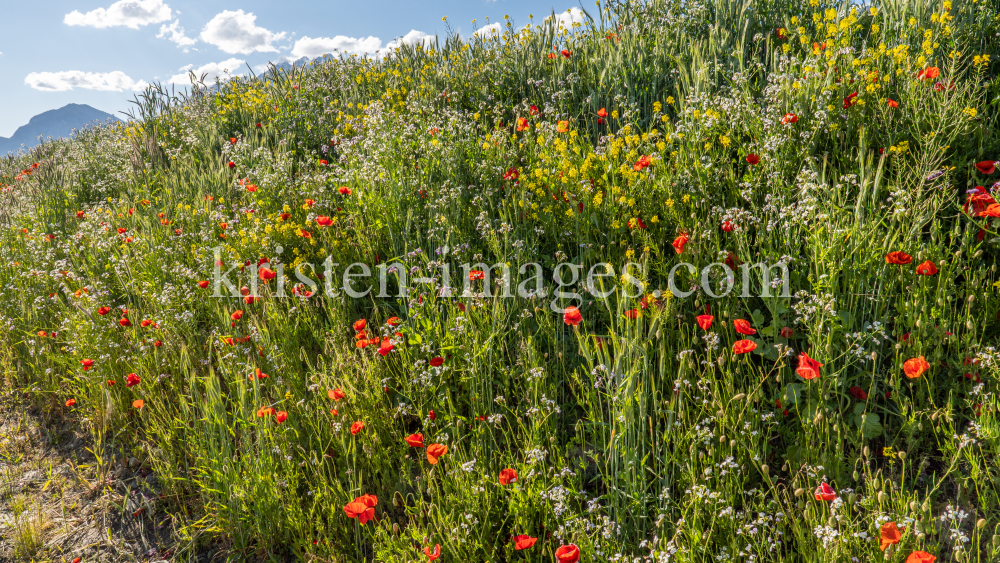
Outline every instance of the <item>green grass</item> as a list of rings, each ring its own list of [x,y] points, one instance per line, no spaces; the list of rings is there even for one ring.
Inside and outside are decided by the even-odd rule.
[[[994,561],[1000,556],[997,391],[998,235],[992,218],[963,211],[969,189],[995,183],[974,164],[1000,159],[996,117],[998,8],[989,2],[880,2],[871,7],[753,0],[743,3],[610,3],[591,10],[585,23],[562,31],[536,17],[527,31],[512,22],[496,40],[440,38],[434,48],[408,46],[380,60],[351,57],[177,94],[155,87],[138,97],[131,123],[87,130],[0,163],[4,187],[0,311],[9,382],[49,409],[92,429],[99,460],[136,458],[153,466],[166,490],[157,510],[173,516],[181,558],[210,543],[226,546],[232,560],[424,561],[423,549],[440,543],[443,561],[553,561],[560,545],[579,545],[582,561],[825,562],[882,560],[880,526],[891,520],[906,530],[884,560],[899,562],[922,550],[944,561]],[[335,263],[402,264],[412,276],[437,275],[438,286],[414,284],[402,298],[391,282],[385,297],[291,296],[297,266]],[[788,264],[790,296],[738,279],[733,293],[715,299],[702,286],[683,299],[668,292],[669,272],[683,261],[701,268],[727,260]],[[452,287],[461,284],[462,263],[541,264],[548,296],[520,298],[442,296],[439,264],[450,263]],[[262,283],[259,301],[210,296],[215,246],[226,264],[282,264],[287,298],[277,297],[277,282]],[[561,262],[614,264],[615,294],[597,300],[580,280],[560,289],[580,293],[580,300],[554,299],[553,268]],[[436,465],[403,438],[417,432],[449,449]],[[366,319],[368,337],[393,338],[392,352],[357,346],[353,322]],[[353,499],[375,494],[374,519],[363,525],[343,510]],[[824,364],[809,381],[796,373],[802,351]],[[571,327],[551,305],[579,305],[584,320]],[[930,366],[918,379],[904,376],[904,361],[921,356]],[[837,492],[836,501],[815,500],[814,491],[825,481]],[[758,345],[750,354],[733,354],[733,343],[748,337]],[[515,552],[513,536],[539,537],[533,548]],[[685,290],[701,282],[681,267],[677,284]],[[894,250],[913,255],[908,266],[886,263]],[[735,319],[748,320],[757,334],[736,334]],[[670,243],[683,232],[691,237],[680,256]],[[505,467],[520,475],[512,485],[497,482]],[[252,267],[229,277],[249,288]],[[939,270],[930,277],[914,271],[927,260]],[[695,316],[713,314],[711,329],[699,329]],[[941,75],[921,80],[917,72],[932,66]]]

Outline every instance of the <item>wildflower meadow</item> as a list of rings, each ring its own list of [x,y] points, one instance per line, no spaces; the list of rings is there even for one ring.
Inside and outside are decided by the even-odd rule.
[[[107,507],[115,516],[169,531],[171,561],[194,561],[211,548],[216,560],[339,562],[549,562],[696,563],[987,562],[1000,560],[1000,274],[999,5],[993,0],[877,0],[871,4],[802,0],[612,0],[583,8],[583,24],[553,13],[366,56],[343,56],[208,84],[199,76],[182,92],[155,85],[137,96],[128,121],[89,128],[0,161],[0,350],[5,386],[52,424],[71,424],[89,434],[78,459],[108,479],[124,459],[156,476],[158,485],[140,490],[143,508]],[[82,561],[99,559],[80,545]]]

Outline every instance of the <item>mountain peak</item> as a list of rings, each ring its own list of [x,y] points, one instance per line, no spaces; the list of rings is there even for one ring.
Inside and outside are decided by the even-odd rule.
[[[79,129],[96,121],[101,122],[109,119],[118,120],[115,116],[83,104],[70,103],[60,108],[46,111],[32,117],[27,124],[18,128],[10,138],[0,137],[0,155],[19,150],[22,144],[27,148],[33,147],[39,143],[37,137],[50,138],[67,137],[71,135],[74,129]]]

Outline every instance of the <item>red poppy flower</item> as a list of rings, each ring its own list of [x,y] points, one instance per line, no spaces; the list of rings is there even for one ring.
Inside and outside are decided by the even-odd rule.
[[[436,443],[428,446],[426,450],[426,454],[428,462],[433,465],[436,465],[441,457],[447,454],[449,448],[445,445]]]
[[[624,315],[630,320],[635,320],[642,316],[640,311],[637,309],[632,309],[625,311]]]
[[[437,367],[441,366],[444,362],[444,358],[442,357],[433,357],[429,362],[429,364],[433,367]]]
[[[119,320],[119,324],[123,327],[127,327],[131,326],[131,322],[128,318],[123,318]]]
[[[439,544],[435,544],[433,552],[431,551],[430,547],[425,547],[423,551],[426,556],[427,556],[429,561],[434,561],[440,557],[441,553],[441,549]]]
[[[374,518],[374,509],[378,501],[376,495],[365,495],[357,497],[351,502],[344,506],[344,511],[350,519],[357,519],[362,526]]]
[[[519,177],[519,170],[515,167],[510,167],[506,172],[503,177],[503,179],[508,180],[517,180]]]
[[[332,225],[333,223],[332,219],[328,216],[316,216],[316,223],[321,227],[326,227]]]
[[[744,339],[745,340],[740,340],[734,343],[733,348],[733,354],[743,354],[748,353],[756,349],[757,345],[752,340]]]
[[[727,256],[724,262],[731,270],[735,271],[742,263],[742,262],[734,253],[730,251]]]
[[[405,442],[410,446],[416,448],[423,448],[424,446],[423,437],[422,433],[416,433],[408,436],[404,438]]]
[[[977,216],[982,217],[1000,217],[1000,204],[990,203],[984,210],[977,213]]]
[[[352,435],[356,435],[360,433],[365,427],[365,423],[362,421],[355,421],[351,426],[350,431]]]
[[[885,261],[889,264],[899,265],[903,265],[912,263],[913,257],[905,252],[899,251],[894,251],[886,254]]]
[[[911,379],[919,378],[924,372],[928,370],[930,366],[923,356],[918,356],[920,357],[910,359],[905,361],[903,366],[904,374]]]
[[[132,405],[135,409],[140,410],[144,407],[145,403],[143,399],[137,399],[133,401]]]
[[[916,275],[924,275],[929,276],[934,275],[938,273],[938,269],[932,261],[928,260],[917,266],[916,271]]]
[[[284,422],[285,421],[286,421],[288,416],[286,411],[278,411],[275,416],[276,416],[276,420],[279,424]]]
[[[333,400],[338,401],[346,397],[346,393],[342,389],[338,388],[333,390],[328,391],[328,397]]]
[[[890,546],[899,543],[901,539],[901,532],[896,523],[891,521],[883,524],[880,529],[880,548],[883,552]]]
[[[675,250],[677,254],[682,254],[685,246],[690,238],[687,232],[683,232],[677,237],[676,237],[672,243],[672,245]]]
[[[826,501],[831,501],[837,498],[836,491],[828,484],[824,482],[815,490],[814,494],[815,500]]]
[[[529,124],[527,119],[522,117],[518,117],[516,123],[516,131],[520,132],[530,128],[530,124]]]
[[[993,174],[995,171],[997,162],[987,160],[978,162],[975,166],[982,174],[987,175]]]
[[[539,114],[539,110],[537,106],[532,104],[529,108],[529,113],[532,115],[537,115]]]
[[[900,104],[896,101],[891,99],[888,99],[887,103],[890,108],[898,108]]]
[[[338,188],[338,193],[342,195],[348,196],[352,194],[352,190],[348,187],[346,186],[340,186],[342,187]]]
[[[386,338],[386,339],[381,341],[380,346],[378,353],[383,356],[387,356],[395,347],[392,343],[390,339]]]
[[[918,79],[925,80],[932,80],[938,78],[940,75],[940,71],[938,67],[929,67],[919,71],[918,75]]]
[[[468,275],[469,280],[472,281],[480,280],[484,279],[485,275],[484,271],[478,270],[471,270]]]
[[[365,319],[361,319],[354,322],[352,326],[355,331],[358,332],[362,331],[366,328],[367,322]]]
[[[436,420],[438,418],[433,410],[429,410],[428,413],[428,419],[432,420]]]
[[[126,387],[130,388],[137,385],[141,383],[141,378],[137,374],[133,373],[128,373],[126,381]]]
[[[570,58],[571,54],[569,50],[565,50],[565,49],[561,51],[561,53],[564,58]]]
[[[103,316],[107,315],[110,311],[111,310],[110,308],[105,306],[106,307],[100,307],[97,311],[99,315]]]
[[[643,170],[648,167],[653,163],[648,155],[642,155],[639,159],[633,166],[633,171],[639,171]]]
[[[229,161],[228,163],[228,167],[231,169],[235,168],[236,164],[232,161]]]
[[[274,409],[271,407],[261,407],[256,413],[256,417],[263,418],[271,416],[274,412]]]
[[[90,359],[85,359],[81,361],[81,363],[84,371],[88,371],[93,365],[94,364],[94,360]]]
[[[778,27],[780,28],[776,28],[775,33],[776,37],[780,39],[786,39],[787,37],[787,30],[784,28]]]
[[[859,400],[867,400],[868,396],[866,392],[862,388],[858,386],[854,386],[849,389],[849,393],[855,398]]]
[[[68,399],[65,404],[66,407],[73,407],[77,402],[76,400],[71,398],[72,399]]]
[[[580,556],[580,550],[576,545],[572,544],[560,546],[555,552],[555,557],[559,563],[578,563]]]
[[[258,270],[258,274],[261,280],[268,281],[273,279],[276,277],[277,273],[269,268],[263,267]]]
[[[782,125],[793,124],[797,122],[799,118],[796,114],[792,113],[786,113],[781,119],[780,121]]]
[[[299,236],[303,238],[308,239],[312,238],[312,236],[310,232],[303,229],[299,229],[298,232]]]
[[[936,561],[936,557],[924,551],[913,551],[908,557],[905,563],[933,563]]]
[[[858,94],[857,92],[853,92],[843,99],[843,106],[845,110],[855,105]]]
[[[700,315],[695,318],[699,327],[706,331],[710,329],[714,319],[714,316],[705,314],[707,315]]]
[[[780,335],[784,338],[790,338],[793,336],[794,332],[790,327],[783,327],[780,331]]]
[[[315,200],[311,199],[305,199],[304,201],[303,208],[306,209],[312,208],[315,204]]]
[[[745,159],[746,162],[751,165],[757,165],[760,161],[760,157],[756,154],[751,153],[746,156]]]
[[[531,548],[537,542],[537,538],[526,535],[519,535],[514,537],[515,546],[514,547],[515,550],[523,550]]]
[[[243,315],[243,311],[241,310],[236,310],[231,314],[231,318],[233,321],[237,321],[241,320]]]
[[[803,352],[799,354],[799,364],[795,372],[804,379],[811,380],[820,377],[819,367],[821,367],[825,364],[820,363],[813,358],[809,357],[807,353]]]
[[[578,326],[582,320],[582,315],[578,308],[574,306],[566,308],[564,315],[564,320],[565,324],[574,326]]]
[[[754,329],[753,329],[748,321],[741,319],[735,319],[733,322],[733,326],[737,333],[745,335],[752,335],[758,332]]]
[[[504,486],[505,486],[517,481],[518,475],[515,469],[509,468],[504,468],[499,474],[499,483]]]

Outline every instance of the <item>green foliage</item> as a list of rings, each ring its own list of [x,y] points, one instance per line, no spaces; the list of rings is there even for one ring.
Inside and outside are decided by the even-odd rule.
[[[423,561],[425,549],[440,543],[444,561],[551,561],[561,545],[578,544],[585,560],[832,562],[881,558],[878,530],[890,519],[906,529],[887,555],[898,563],[917,550],[964,562],[998,558],[998,283],[993,181],[976,163],[998,160],[996,6],[987,2],[885,1],[870,7],[797,1],[689,2],[610,2],[561,29],[556,14],[523,28],[508,20],[496,35],[439,38],[434,45],[406,46],[377,60],[352,56],[178,93],[154,86],[138,98],[130,123],[87,130],[0,163],[4,196],[0,304],[5,361],[16,367],[14,386],[92,430],[100,461],[127,452],[151,463],[165,489],[156,509],[175,518],[181,555],[214,540],[229,546],[233,560]],[[338,292],[347,265],[357,262],[397,272],[360,299]],[[540,264],[542,289],[526,297],[502,297],[501,265],[510,266],[512,292],[531,275],[526,263]],[[252,295],[215,294],[213,270],[219,260],[229,279]],[[438,460],[403,440],[415,433],[448,449]],[[586,272],[603,261],[613,267],[596,287],[586,287]],[[749,264],[787,267],[787,293],[778,267],[767,282]],[[818,378],[803,377],[801,352],[821,363]],[[553,311],[573,304],[583,313],[577,326]],[[822,482],[835,488],[836,501],[813,500]],[[731,293],[715,298],[726,286],[723,263],[737,272]],[[917,357],[930,366],[916,378],[903,365]],[[519,535],[539,538],[531,549],[514,550]],[[890,264],[887,253],[909,253],[912,263]],[[468,280],[468,269],[491,271],[492,279]],[[740,339],[757,345],[750,354],[732,351]],[[499,483],[504,468],[517,470],[516,482]],[[736,319],[748,320],[755,333],[736,332]],[[582,275],[568,280],[568,263],[583,265]],[[274,281],[259,277],[261,265],[278,271]],[[706,313],[715,318],[706,330],[695,319]]]

